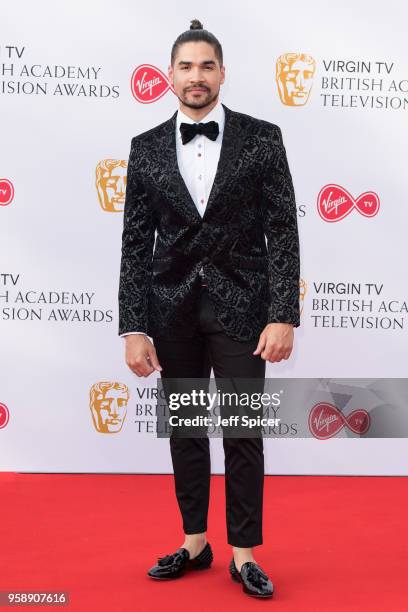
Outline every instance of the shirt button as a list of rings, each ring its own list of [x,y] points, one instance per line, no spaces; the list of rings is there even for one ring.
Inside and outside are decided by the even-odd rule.
[[[200,142],[198,145],[199,148],[202,148],[200,147],[202,146]]]
[[[202,199],[200,201],[202,205],[204,203],[204,199]]]
[[[198,178],[200,181],[202,179],[202,175],[199,175]]]
[[[201,153],[198,153],[198,157],[201,157]]]

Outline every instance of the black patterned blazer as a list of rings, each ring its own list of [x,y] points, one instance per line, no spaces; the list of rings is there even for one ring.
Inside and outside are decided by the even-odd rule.
[[[177,159],[175,132],[177,111],[170,119],[132,139],[128,164],[123,226],[119,292],[119,334],[136,331],[172,339],[191,337],[198,323],[197,304],[200,292],[199,270],[202,266],[217,318],[227,335],[237,340],[256,339],[266,324],[272,322],[287,322],[299,327],[299,244],[295,195],[280,128],[276,125],[230,109],[223,104],[225,115],[224,132],[216,175],[203,217],[199,213],[179,170]]]

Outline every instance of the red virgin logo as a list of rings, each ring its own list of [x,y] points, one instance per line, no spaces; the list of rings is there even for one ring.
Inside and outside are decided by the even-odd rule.
[[[8,179],[4,178],[0,178],[0,206],[5,206],[11,203],[14,197],[14,188],[12,183]]]
[[[317,207],[319,214],[324,221],[331,222],[336,222],[343,219],[355,209],[362,215],[366,217],[373,217],[378,213],[380,206],[379,196],[374,192],[368,191],[363,193],[355,199],[351,195],[347,190],[340,186],[335,184],[329,184],[322,188],[318,195],[317,202]]]
[[[336,435],[343,427],[347,426],[350,430],[359,435],[365,434],[369,428],[370,424],[370,415],[366,410],[358,409],[351,412],[347,417],[335,406],[329,403],[322,402],[317,404],[311,409],[308,420],[309,428],[313,436],[321,440],[327,439]]]
[[[143,64],[134,69],[131,79],[131,91],[136,100],[142,103],[147,104],[154,102],[161,98],[169,89],[173,90],[167,77],[159,68],[149,64]]]
[[[2,403],[0,403],[0,429],[4,428],[7,424],[9,420],[9,411],[6,405]]]

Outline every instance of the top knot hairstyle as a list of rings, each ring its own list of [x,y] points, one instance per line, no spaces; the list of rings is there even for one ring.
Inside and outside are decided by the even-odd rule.
[[[171,65],[174,66],[175,58],[179,48],[182,44],[189,42],[205,42],[213,46],[215,55],[221,68],[223,64],[223,54],[221,45],[217,38],[211,33],[203,28],[202,24],[198,19],[193,19],[189,29],[180,34],[174,43],[171,52]]]

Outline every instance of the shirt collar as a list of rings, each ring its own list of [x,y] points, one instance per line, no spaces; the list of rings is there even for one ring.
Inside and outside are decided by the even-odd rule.
[[[177,114],[176,129],[176,133],[179,139],[181,139],[181,135],[179,127],[182,122],[189,123],[196,123],[203,122],[216,121],[219,125],[219,135],[223,133],[224,126],[225,122],[225,112],[223,106],[219,100],[211,111],[199,121],[196,121],[188,116],[179,109],[178,108]]]

